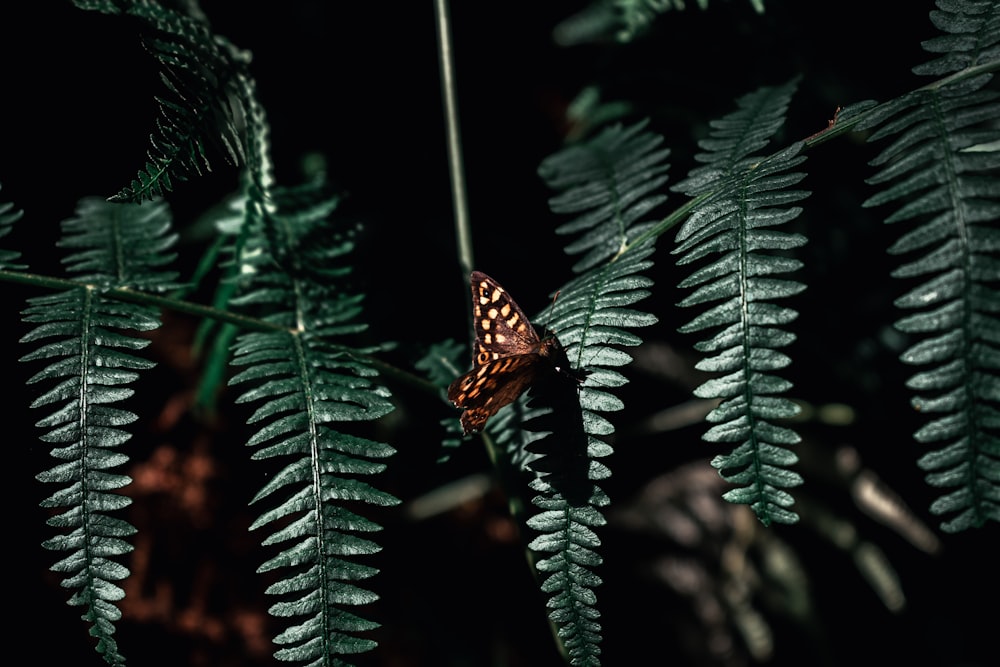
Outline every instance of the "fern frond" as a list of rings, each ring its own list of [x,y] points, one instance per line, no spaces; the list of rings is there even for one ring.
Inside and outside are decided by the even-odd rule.
[[[560,22],[554,32],[555,41],[564,46],[605,41],[611,39],[623,42],[629,42],[637,39],[648,32],[660,15],[671,10],[683,11],[687,6],[686,0],[592,0],[591,3],[572,16]],[[764,0],[748,0],[758,14],[764,14]],[[707,10],[709,4],[708,0],[695,0],[700,10]]]
[[[632,41],[642,34],[649,30],[650,25],[657,19],[658,15],[670,10],[684,10],[686,6],[685,0],[611,0],[621,20],[622,27],[617,36],[620,41]],[[759,14],[764,14],[764,0],[749,0],[752,7]],[[698,7],[702,10],[708,9],[708,0],[697,0]]]
[[[924,414],[936,415],[913,436],[921,443],[939,445],[918,460],[929,484],[950,490],[931,505],[933,514],[954,516],[941,524],[942,531],[955,532],[1000,520],[1000,295],[1000,125],[1000,93],[984,88],[993,78],[989,73],[962,77],[967,69],[996,59],[1000,42],[1000,6],[995,2],[940,1],[931,18],[946,34],[923,43],[926,50],[944,55],[913,70],[917,73],[947,78],[943,84],[925,87],[885,104],[876,118],[878,128],[869,140],[893,140],[871,163],[881,168],[868,182],[882,189],[865,202],[866,207],[893,203],[899,207],[885,219],[887,224],[904,223],[909,226],[888,251],[910,258],[892,273],[897,278],[922,281],[894,302],[898,307],[916,311],[896,322],[896,328],[920,338],[900,356],[905,363],[925,367],[906,383],[917,393],[911,403]]]
[[[276,659],[322,665],[339,656],[371,650],[375,642],[355,635],[378,626],[341,608],[371,603],[377,596],[353,583],[376,574],[374,569],[353,563],[347,558],[379,551],[377,543],[356,535],[380,530],[379,526],[344,507],[352,503],[391,505],[399,501],[360,479],[381,472],[386,465],[377,461],[394,453],[390,446],[339,430],[334,424],[376,419],[392,410],[388,392],[374,382],[375,371],[365,362],[362,351],[338,345],[333,341],[364,329],[357,321],[360,298],[341,293],[335,283],[347,272],[341,260],[352,249],[350,238],[332,232],[327,214],[333,203],[292,206],[293,198],[279,190],[277,201],[285,205],[263,220],[259,235],[248,237],[243,260],[247,291],[232,303],[262,309],[267,320],[286,329],[282,331],[245,333],[236,338],[234,364],[247,367],[231,379],[233,384],[251,384],[238,401],[260,404],[248,421],[258,429],[249,441],[255,459],[287,457],[285,467],[258,492],[252,502],[270,501],[274,504],[260,515],[251,528],[279,523],[263,544],[287,543],[283,551],[259,567],[259,572],[290,569],[289,575],[269,587],[267,592],[284,598],[269,609],[272,615],[301,621],[279,633],[274,642],[286,646],[275,652]]]
[[[771,303],[804,290],[802,283],[778,276],[798,269],[800,261],[777,254],[804,244],[803,236],[773,229],[797,217],[802,209],[788,205],[807,197],[807,192],[792,189],[805,175],[788,171],[804,162],[800,142],[765,159],[755,155],[779,128],[796,83],[761,89],[738,99],[738,110],[713,123],[711,136],[698,144],[709,152],[695,156],[706,165],[692,170],[688,178],[672,188],[691,196],[712,193],[693,212],[677,234],[679,265],[712,258],[680,283],[683,288],[697,288],[679,305],[703,307],[704,311],[679,330],[686,333],[716,328],[715,336],[694,346],[701,352],[713,354],[696,364],[698,369],[720,374],[697,389],[696,395],[722,401],[706,418],[715,425],[703,435],[706,441],[739,443],[731,453],[714,457],[712,464],[726,480],[738,486],[723,495],[730,502],[749,504],[762,523],[794,523],[799,516],[788,509],[794,501],[784,489],[801,484],[801,477],[789,469],[798,459],[788,447],[800,441],[797,433],[774,422],[797,415],[797,406],[782,395],[792,385],[774,373],[788,365],[790,359],[779,350],[794,341],[794,335],[779,328],[798,316],[795,310]]]
[[[0,202],[0,238],[9,234],[13,226],[23,215],[23,210],[14,210],[14,204],[7,202]],[[20,252],[0,249],[0,270],[11,270],[16,271],[26,269],[26,265],[16,263],[21,256]]]
[[[66,575],[61,585],[74,591],[68,604],[84,607],[83,619],[91,624],[90,633],[98,639],[97,650],[110,665],[125,664],[113,636],[115,623],[121,615],[114,603],[125,595],[114,582],[128,576],[128,570],[113,559],[133,550],[126,539],[136,531],[129,523],[110,514],[130,504],[130,499],[115,492],[131,481],[127,476],[112,472],[126,463],[129,457],[117,450],[132,436],[123,428],[137,419],[135,413],[112,406],[130,397],[133,391],[125,387],[154,364],[133,354],[150,343],[130,332],[153,330],[159,326],[158,312],[148,307],[102,297],[103,288],[151,289],[167,285],[174,276],[159,269],[172,258],[166,251],[173,241],[168,212],[163,204],[117,205],[90,198],[79,204],[76,218],[63,222],[63,245],[74,250],[64,261],[73,277],[92,284],[56,294],[30,299],[23,320],[38,325],[21,339],[25,342],[49,341],[22,357],[23,361],[47,360],[49,364],[28,381],[56,384],[36,398],[31,407],[54,406],[54,411],[36,424],[47,431],[40,439],[57,445],[50,454],[62,462],[37,476],[41,482],[60,484],[61,488],[40,504],[64,511],[49,518],[48,525],[68,531],[44,542],[46,548],[69,553],[51,568]]]
[[[140,206],[107,205],[97,198],[89,198],[82,201],[78,209],[78,216],[63,223],[64,237],[58,242],[58,246],[82,250],[66,257],[63,262],[76,279],[102,287],[113,287],[152,292],[164,291],[175,288],[176,272],[163,272],[162,267],[175,261],[175,254],[169,251],[178,238],[171,230],[171,220],[165,203],[159,200]]]
[[[465,357],[467,353],[467,348],[452,339],[447,340],[430,346],[426,354],[414,364],[417,369],[422,371],[435,386],[446,386],[456,377],[461,374]]]
[[[631,243],[654,223],[643,218],[666,198],[657,191],[666,181],[666,150],[658,149],[663,139],[644,130],[645,122],[630,127],[614,126],[582,144],[568,148],[545,160],[539,170],[549,186],[559,193],[550,200],[553,211],[574,214],[578,217],[558,229],[559,233],[580,235],[568,245],[567,252],[586,254],[575,268],[582,274],[563,286],[551,311],[550,328],[557,334],[573,367],[587,376],[578,389],[559,375],[538,392],[547,396],[549,409],[533,408],[524,425],[531,430],[512,443],[528,455],[521,460],[537,475],[530,485],[537,494],[531,502],[542,511],[528,520],[528,525],[540,534],[528,546],[548,555],[537,563],[538,570],[547,574],[541,589],[549,595],[550,613],[571,665],[599,665],[601,630],[594,589],[602,582],[593,571],[602,561],[596,529],[606,523],[601,511],[610,501],[597,482],[610,476],[610,470],[598,460],[609,455],[613,449],[600,438],[615,431],[611,423],[599,413],[621,410],[623,402],[606,389],[624,385],[625,377],[613,369],[632,360],[620,347],[639,344],[641,340],[627,329],[652,325],[657,318],[631,307],[646,296],[650,281],[639,273],[649,267],[654,241]]]
[[[612,473],[600,460],[612,454],[612,447],[600,438],[613,434],[614,426],[601,413],[620,411],[624,406],[621,400],[607,389],[623,385],[626,379],[614,368],[631,362],[631,356],[617,348],[642,342],[625,328],[648,326],[656,322],[655,316],[630,308],[648,295],[649,280],[639,273],[651,265],[652,241],[648,241],[600,268],[587,272],[564,286],[553,310],[552,329],[557,331],[570,359],[583,361],[587,376],[578,392],[569,393],[562,377],[557,377],[559,393],[548,391],[552,412],[532,415],[525,427],[538,432],[520,445],[533,455],[526,463],[538,475],[529,486],[538,493],[531,501],[541,511],[527,522],[539,534],[529,545],[533,550],[550,555],[536,563],[539,571],[548,574],[541,587],[549,596],[550,619],[555,624],[572,665],[599,665],[601,630],[595,590],[602,580],[592,571],[604,561],[597,550],[601,543],[594,530],[606,523],[601,510],[611,501],[597,483]]]
[[[653,226],[653,221],[639,221],[667,198],[657,193],[666,182],[668,165],[664,161],[670,150],[660,148],[662,137],[645,131],[645,121],[628,128],[616,125],[584,144],[569,147],[543,161],[539,169],[540,175],[553,190],[563,191],[550,199],[550,208],[554,213],[580,215],[555,229],[558,234],[579,234],[578,238],[567,245],[565,251],[569,254],[585,254],[572,268],[578,273],[588,270],[615,256],[634,239]]]
[[[448,339],[436,344],[432,344],[422,358],[415,362],[414,367],[422,372],[435,387],[446,387],[456,377],[461,374],[468,351],[467,347],[452,339]],[[450,416],[441,420],[442,427],[448,435],[441,440],[442,451],[436,463],[443,463],[450,459],[453,450],[459,448],[463,442],[462,431],[459,421]]]
[[[158,2],[142,1],[94,2],[76,0],[75,5],[82,9],[111,14],[124,14],[137,21],[144,45],[162,66],[160,76],[168,95],[155,97],[160,109],[155,132],[151,134],[147,161],[130,185],[111,197],[111,201],[138,202],[164,195],[173,189],[175,180],[183,181],[211,170],[207,148],[212,145],[234,166],[245,159],[246,101],[242,94],[240,77],[244,76],[249,57],[222,38],[213,34],[203,18],[189,16]]]

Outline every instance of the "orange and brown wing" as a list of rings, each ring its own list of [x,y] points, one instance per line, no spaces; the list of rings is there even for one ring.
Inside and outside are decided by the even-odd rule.
[[[500,284],[482,272],[474,271],[470,279],[476,347],[473,356],[473,369],[454,381],[448,388],[448,397],[456,407],[465,409],[460,418],[465,434],[482,430],[488,419],[500,409],[512,402],[533,383],[537,375],[547,362],[543,355],[548,355],[551,344],[541,341],[524,313]]]
[[[465,434],[481,431],[488,419],[500,409],[517,399],[520,394],[532,384],[544,361],[538,354],[523,354],[493,360],[477,367],[454,381],[448,388],[448,397],[456,407],[465,408],[460,418]]]
[[[525,314],[507,292],[494,280],[482,272],[474,271],[471,275],[471,285],[473,312],[473,322],[477,348],[474,352],[473,361],[474,368],[505,357],[538,352],[540,340]]]

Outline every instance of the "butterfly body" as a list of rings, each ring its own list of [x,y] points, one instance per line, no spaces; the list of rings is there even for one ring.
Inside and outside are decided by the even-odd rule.
[[[476,344],[472,370],[452,382],[448,389],[448,397],[456,407],[465,408],[460,418],[465,434],[481,430],[489,419],[501,408],[512,402],[537,379],[540,374],[552,370],[563,372],[567,364],[562,346],[554,336],[539,337],[527,318],[514,301],[497,282],[482,272],[474,271],[471,275],[471,286]]]

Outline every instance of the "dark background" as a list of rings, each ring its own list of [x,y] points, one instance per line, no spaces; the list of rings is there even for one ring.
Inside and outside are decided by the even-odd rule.
[[[802,525],[765,529],[717,498],[723,489],[707,461],[720,450],[699,440],[704,425],[692,422],[668,432],[643,430],[644,417],[686,402],[698,381],[691,339],[675,332],[692,314],[673,307],[685,294],[674,287],[684,275],[663,251],[651,272],[658,290],[647,306],[661,316],[631,373],[605,488],[613,501],[599,568],[604,664],[755,664],[722,601],[739,585],[774,635],[773,665],[893,662],[982,666],[994,660],[995,606],[996,527],[941,538],[942,549],[930,555],[857,508],[850,498],[850,476],[838,473],[836,455],[858,450],[865,466],[905,499],[919,521],[938,525],[926,509],[938,494],[925,486],[914,462],[922,450],[909,436],[920,424],[900,387],[911,372],[895,361],[907,342],[891,330],[901,286],[885,277],[894,264],[884,251],[898,232],[881,224],[885,211],[862,209],[873,148],[845,137],[810,151],[805,187],[813,191],[797,229],[808,236],[797,336],[787,376],[806,405],[847,404],[854,420],[839,426],[812,419],[802,423]],[[716,0],[708,11],[667,12],[649,35],[635,43],[556,47],[551,30],[583,4],[561,1],[519,5],[455,3],[452,9],[461,126],[477,266],[500,280],[528,312],[540,312],[570,269],[536,167],[565,139],[564,108],[584,85],[601,83],[607,99],[630,100],[672,149],[671,184],[688,172],[709,120],[730,112],[741,94],[803,76],[780,146],[822,130],[838,106],[868,98],[885,100],[921,85],[909,68],[928,59],[919,42],[935,34],[925,1],[874,14],[869,3],[770,2],[761,17],[745,2]],[[322,154],[332,180],[348,194],[341,213],[364,224],[355,261],[374,338],[401,341],[390,360],[408,370],[430,342],[466,336],[467,284],[456,259],[432,3],[202,2],[215,31],[254,53],[253,72],[270,122],[277,179],[285,185],[300,182],[303,156]],[[129,521],[139,528],[117,639],[132,665],[268,665],[274,628],[257,566],[271,555],[246,528],[261,510],[247,504],[264,478],[264,465],[248,461],[243,424],[249,412],[222,396],[220,414],[206,423],[188,411],[198,367],[189,349],[194,324],[170,313],[149,351],[160,365],[138,383],[133,409],[143,416],[130,447]],[[445,465],[435,465],[446,406],[403,386],[392,388],[400,405],[378,434],[400,450],[377,485],[405,501],[398,509],[377,511],[380,575],[366,584],[382,598],[361,615],[380,621],[379,649],[356,660],[363,665],[557,665],[541,597],[524,561],[520,538],[496,485],[432,518],[414,520],[411,502],[451,481],[490,474],[490,462],[474,440]],[[0,199],[26,211],[4,247],[23,249],[33,272],[59,272],[58,227],[84,195],[110,196],[129,182],[143,163],[160,92],[156,69],[127,23],[51,1],[1,9]],[[56,556],[37,545],[52,534],[37,503],[52,492],[32,478],[51,464],[22,386],[37,368],[10,361],[28,350],[15,342],[27,330],[14,315],[37,290],[7,289],[8,397],[8,554],[25,577],[10,643],[50,663],[101,664],[57,577],[46,570]],[[841,546],[854,537],[881,548],[908,599],[904,611],[887,612]],[[236,172],[217,160],[212,175],[177,185],[168,200],[181,228],[236,187]],[[695,536],[686,541],[675,531],[637,529],[632,519],[673,516],[646,506],[639,495],[651,485],[667,489],[672,502],[692,513]],[[766,564],[784,549],[795,555],[813,606],[803,616],[777,594]],[[193,240],[181,246],[181,266],[189,267],[199,252]],[[667,211],[684,201],[671,194]]]

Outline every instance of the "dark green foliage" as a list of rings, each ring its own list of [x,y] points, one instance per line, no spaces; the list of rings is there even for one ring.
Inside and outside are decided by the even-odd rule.
[[[416,362],[414,366],[428,377],[435,386],[446,386],[456,377],[462,373],[465,366],[465,357],[469,355],[467,348],[450,339],[431,346],[424,357]]]
[[[364,652],[376,646],[372,640],[354,636],[378,626],[341,608],[372,603],[378,596],[352,583],[375,575],[376,569],[353,563],[349,558],[377,552],[379,545],[356,534],[378,531],[380,526],[345,508],[357,503],[391,506],[399,501],[359,478],[380,473],[386,465],[375,461],[393,454],[391,447],[331,425],[377,419],[392,410],[388,392],[373,382],[374,371],[364,358],[364,351],[341,346],[336,341],[364,330],[357,322],[360,298],[343,293],[338,285],[348,272],[342,261],[353,245],[347,236],[333,231],[327,217],[336,200],[314,201],[309,192],[299,193],[275,191],[280,207],[253,227],[260,232],[247,237],[240,274],[245,290],[232,304],[252,309],[281,330],[243,333],[236,338],[234,364],[247,367],[230,382],[252,385],[238,400],[260,404],[248,421],[257,429],[247,444],[256,448],[253,459],[283,458],[285,466],[262,487],[252,502],[271,502],[251,528],[271,525],[273,531],[262,543],[283,545],[283,551],[260,566],[260,572],[289,568],[290,572],[267,589],[270,594],[282,596],[269,613],[298,622],[277,636],[277,659],[321,666],[340,655]]]
[[[130,397],[134,391],[124,386],[136,380],[139,372],[154,364],[134,354],[150,343],[134,334],[159,327],[158,312],[147,306],[110,299],[103,293],[109,289],[167,288],[174,275],[161,270],[172,258],[167,252],[173,241],[166,206],[159,202],[121,207],[90,198],[81,202],[76,217],[63,223],[63,246],[74,249],[64,260],[72,277],[86,283],[66,291],[31,299],[22,319],[37,326],[21,340],[29,344],[49,340],[21,358],[25,361],[47,360],[48,365],[30,379],[28,383],[45,382],[50,388],[33,400],[32,407],[52,406],[55,410],[36,424],[47,431],[40,439],[57,445],[50,454],[62,462],[37,476],[40,481],[61,485],[41,506],[62,511],[48,518],[48,525],[66,531],[44,543],[45,548],[69,553],[51,568],[66,575],[61,585],[74,591],[68,604],[85,607],[82,618],[92,624],[89,632],[98,639],[97,649],[109,664],[125,664],[113,636],[120,613],[115,604],[125,593],[114,583],[128,576],[128,570],[114,559],[133,550],[126,539],[136,531],[129,523],[112,515],[132,502],[116,491],[131,482],[129,477],[114,472],[130,459],[118,450],[132,436],[123,428],[136,420],[136,414],[113,405]]]
[[[249,57],[224,39],[213,34],[202,16],[184,14],[166,5],[125,0],[96,2],[75,1],[79,8],[110,14],[123,14],[136,21],[145,46],[162,66],[161,79],[169,95],[157,98],[160,114],[156,122],[156,132],[151,134],[147,163],[130,185],[111,198],[115,201],[137,202],[163,195],[173,189],[173,180],[183,181],[211,170],[208,147],[213,146],[233,165],[243,162],[246,152],[244,132],[263,133],[263,127],[253,124],[256,116],[248,111],[253,96],[245,88],[249,78],[245,72]]]
[[[691,6],[683,0],[590,0],[589,4],[577,14],[567,19],[557,28],[556,35],[560,42],[567,45],[601,41],[612,39],[623,42],[628,42],[642,38],[657,21],[663,13],[675,10],[683,11]],[[759,13],[764,14],[764,0],[749,0],[749,4]],[[709,0],[697,0],[698,9],[705,10],[709,7]]]
[[[468,355],[468,348],[451,339],[431,345],[424,356],[414,363],[414,368],[421,372],[436,387],[446,387],[458,376],[462,374]],[[459,421],[450,416],[442,419],[442,426],[449,432],[449,436],[442,439],[442,450],[438,462],[443,463],[450,459],[451,453],[462,444],[462,429]],[[445,397],[443,389],[440,396]]]
[[[630,544],[619,511],[626,504],[672,543],[642,542],[652,560],[680,555],[719,566],[695,587],[715,608],[705,637],[751,641],[769,633],[755,595],[796,629],[812,627],[810,582],[826,583],[828,563],[803,565],[783,540],[808,528],[853,558],[880,594],[902,588],[888,557],[815,493],[809,456],[838,446],[800,406],[813,399],[785,378],[792,342],[819,347],[831,342],[798,319],[805,283],[789,274],[816,270],[819,244],[792,230],[811,226],[820,188],[860,185],[856,170],[815,179],[816,198],[800,188],[806,162],[820,174],[821,144],[850,136],[883,143],[866,206],[892,205],[885,221],[902,230],[891,247],[905,315],[897,321],[902,362],[920,367],[907,384],[924,421],[914,438],[932,447],[916,462],[944,493],[931,507],[947,533],[992,526],[1000,519],[1000,100],[994,77],[1000,66],[1000,2],[939,0],[930,20],[942,33],[922,44],[935,60],[914,69],[928,84],[882,103],[848,101],[829,128],[802,139],[789,106],[804,78],[758,89],[736,100],[736,110],[704,125],[673,81],[683,67],[649,58],[644,61],[671,81],[669,108],[634,99],[602,101],[596,84],[569,107],[562,147],[537,170],[552,193],[549,218],[517,199],[518,212],[542,222],[528,234],[504,220],[482,230],[509,270],[543,289],[562,286],[532,324],[562,342],[569,365],[540,377],[526,394],[492,418],[482,440],[516,527],[531,529],[524,541],[562,658],[570,665],[618,664],[609,639],[671,654],[675,647],[660,635],[675,609],[607,604],[609,600],[636,600],[639,579],[609,568]],[[335,666],[407,634],[423,620],[401,615],[402,631],[382,619],[395,608],[373,578],[385,562],[427,564],[407,551],[376,557],[386,542],[378,513],[450,473],[458,455],[433,471],[391,470],[390,493],[375,486],[398,450],[429,463],[441,441],[450,455],[463,440],[442,388],[466,368],[469,355],[437,307],[456,313],[466,305],[422,271],[434,258],[436,217],[423,181],[404,219],[381,220],[359,259],[356,221],[341,209],[343,198],[315,168],[295,188],[275,185],[269,123],[246,52],[218,34],[194,0],[73,0],[136,33],[156,65],[163,88],[144,167],[111,201],[84,199],[62,230],[68,279],[27,274],[17,252],[0,250],[0,278],[49,292],[29,300],[26,361],[45,363],[28,384],[40,388],[31,405],[50,409],[37,423],[57,462],[36,478],[57,488],[42,502],[57,533],[43,544],[58,553],[57,571],[108,664],[126,664],[117,640],[134,527],[121,514],[131,504],[127,452],[138,416],[123,407],[150,361],[142,356],[164,307],[199,318],[194,357],[199,396],[184,419],[207,424],[236,403],[249,427],[243,457],[256,462],[241,477],[237,505],[252,504],[264,554],[252,561],[265,581],[278,661]],[[712,448],[711,494],[711,518],[673,498],[651,508],[618,496],[609,456],[659,465],[683,448],[659,429],[642,430],[633,396],[651,411],[675,408],[695,388],[699,413],[690,451],[700,459]],[[644,62],[643,41],[674,2],[594,0],[575,25],[556,30],[563,42],[625,40],[629,66]],[[236,169],[232,193],[184,236],[204,254],[182,282],[169,270],[176,239],[163,197],[218,166],[218,157]],[[661,383],[628,384],[653,365],[628,366],[659,343],[677,349],[676,332],[701,334],[681,400]],[[403,167],[398,144],[371,131],[364,146],[380,165],[376,193],[396,199],[415,175]],[[566,276],[521,261],[554,238],[571,258]],[[459,580],[465,559],[430,527],[440,577]],[[338,105],[366,104],[339,76],[368,63],[342,63],[322,84]],[[442,404],[430,417],[392,408],[409,397],[384,386],[395,381]],[[869,367],[830,368],[857,353],[815,367],[853,376],[831,392],[850,404]],[[822,474],[858,495],[879,485],[838,463]],[[20,236],[20,210],[0,202],[0,238]],[[472,593],[461,612],[474,617],[509,603]],[[888,526],[920,522],[887,492],[876,512],[905,517]],[[686,326],[674,326],[674,287],[687,290],[679,305],[695,309]],[[834,225],[856,252],[865,238],[851,219]],[[669,188],[667,160],[699,164]],[[336,176],[350,183],[356,165],[331,150]],[[460,645],[464,639],[443,622],[432,643]],[[859,348],[896,344],[869,331],[851,341]],[[726,659],[756,664],[770,657],[737,647]],[[627,481],[664,482],[666,469],[649,467]],[[911,456],[897,433],[887,458]],[[826,291],[802,315],[835,305]],[[679,120],[686,127],[678,137],[658,133]],[[933,553],[937,538],[927,529],[921,548]],[[389,340],[407,337],[401,362]],[[670,453],[625,446],[654,441]],[[665,255],[662,236],[673,230],[675,243]],[[538,616],[520,605],[501,614]],[[762,4],[736,0],[748,16]],[[474,566],[492,580],[498,573],[477,561]],[[684,157],[697,135],[700,153]],[[413,595],[421,611],[433,601]],[[343,122],[331,106],[331,127]]]
[[[788,366],[790,359],[778,350],[792,343],[794,335],[781,328],[796,319],[797,311],[770,302],[791,296],[805,288],[800,282],[777,277],[801,267],[801,261],[778,253],[803,245],[803,236],[773,229],[796,218],[802,209],[788,205],[806,197],[808,193],[792,189],[805,175],[788,171],[804,162],[800,143],[767,158],[756,154],[780,127],[795,84],[765,88],[739,99],[739,110],[714,123],[711,137],[698,143],[706,152],[695,157],[706,165],[692,170],[688,178],[672,188],[691,196],[710,195],[696,206],[677,235],[679,265],[709,259],[680,284],[685,288],[698,288],[680,304],[707,308],[681,330],[687,332],[715,329],[715,336],[694,346],[701,352],[713,354],[696,367],[719,375],[700,386],[696,395],[723,401],[706,418],[714,425],[704,436],[707,441],[735,443],[732,453],[717,456],[712,462],[726,480],[738,486],[725,494],[727,501],[749,504],[762,522],[794,523],[799,517],[788,508],[794,500],[784,489],[802,484],[801,476],[789,469],[798,459],[788,447],[800,441],[795,431],[775,423],[798,414],[796,405],[781,396],[791,385],[773,372]]]
[[[606,389],[623,385],[625,378],[612,368],[627,364],[631,358],[618,347],[638,344],[639,338],[625,329],[653,325],[655,317],[631,307],[648,295],[649,281],[638,273],[648,267],[653,248],[652,241],[629,245],[652,224],[644,217],[666,198],[651,193],[665,181],[667,151],[658,148],[662,140],[639,125],[628,128],[613,126],[585,143],[567,149],[545,160],[539,170],[548,185],[559,193],[550,200],[554,211],[576,214],[574,220],[559,227],[560,234],[579,233],[581,237],[568,245],[567,252],[586,253],[575,269],[582,274],[562,287],[551,312],[550,329],[557,333],[574,368],[587,375],[578,390],[566,376],[554,376],[539,389],[553,408],[552,414],[536,414],[525,426],[540,434],[524,445],[535,456],[526,462],[537,475],[530,485],[538,494],[531,500],[540,510],[527,524],[541,534],[530,543],[530,548],[548,555],[536,564],[539,571],[547,574],[541,589],[549,595],[550,614],[572,665],[599,665],[601,629],[594,590],[602,581],[593,571],[603,561],[597,551],[600,541],[594,531],[606,522],[600,510],[611,501],[596,483],[610,475],[610,470],[598,460],[612,454],[612,448],[600,438],[612,434],[614,426],[598,413],[621,410],[622,402]]]
[[[15,210],[13,204],[6,202],[0,202],[0,238],[9,234],[15,222],[19,220],[23,215],[23,211]],[[25,265],[14,263],[21,257],[19,252],[0,249],[0,269],[9,270],[21,270],[27,267],[23,266]]]
[[[896,306],[916,312],[897,321],[896,327],[918,339],[901,357],[905,363],[925,367],[908,381],[909,388],[919,393],[911,400],[914,408],[934,417],[913,436],[920,442],[939,446],[919,459],[929,484],[950,490],[931,506],[934,513],[954,516],[941,524],[942,530],[954,532],[1000,520],[1000,336],[1000,261],[996,255],[1000,247],[1000,153],[997,148],[996,121],[1000,116],[1000,94],[984,88],[993,75],[962,72],[993,60],[1000,51],[1000,7],[990,2],[942,2],[930,18],[946,34],[924,43],[925,50],[945,54],[913,71],[938,78],[963,73],[952,81],[920,89],[883,105],[866,125],[878,127],[869,140],[893,140],[872,163],[881,169],[868,181],[881,189],[865,205],[897,204],[898,208],[886,218],[886,223],[909,226],[888,251],[909,259],[892,273],[913,287],[896,301]]]
[[[639,221],[667,198],[658,193],[667,180],[665,159],[670,151],[662,148],[662,137],[642,132],[644,123],[625,130],[616,127],[584,145],[571,147],[541,163],[540,174],[551,189],[561,192],[549,201],[553,212],[561,214],[580,214],[575,219],[558,227],[555,232],[562,235],[579,234],[578,238],[565,246],[568,254],[585,254],[574,267],[575,272],[585,272],[614,257],[655,224],[652,220]]]

